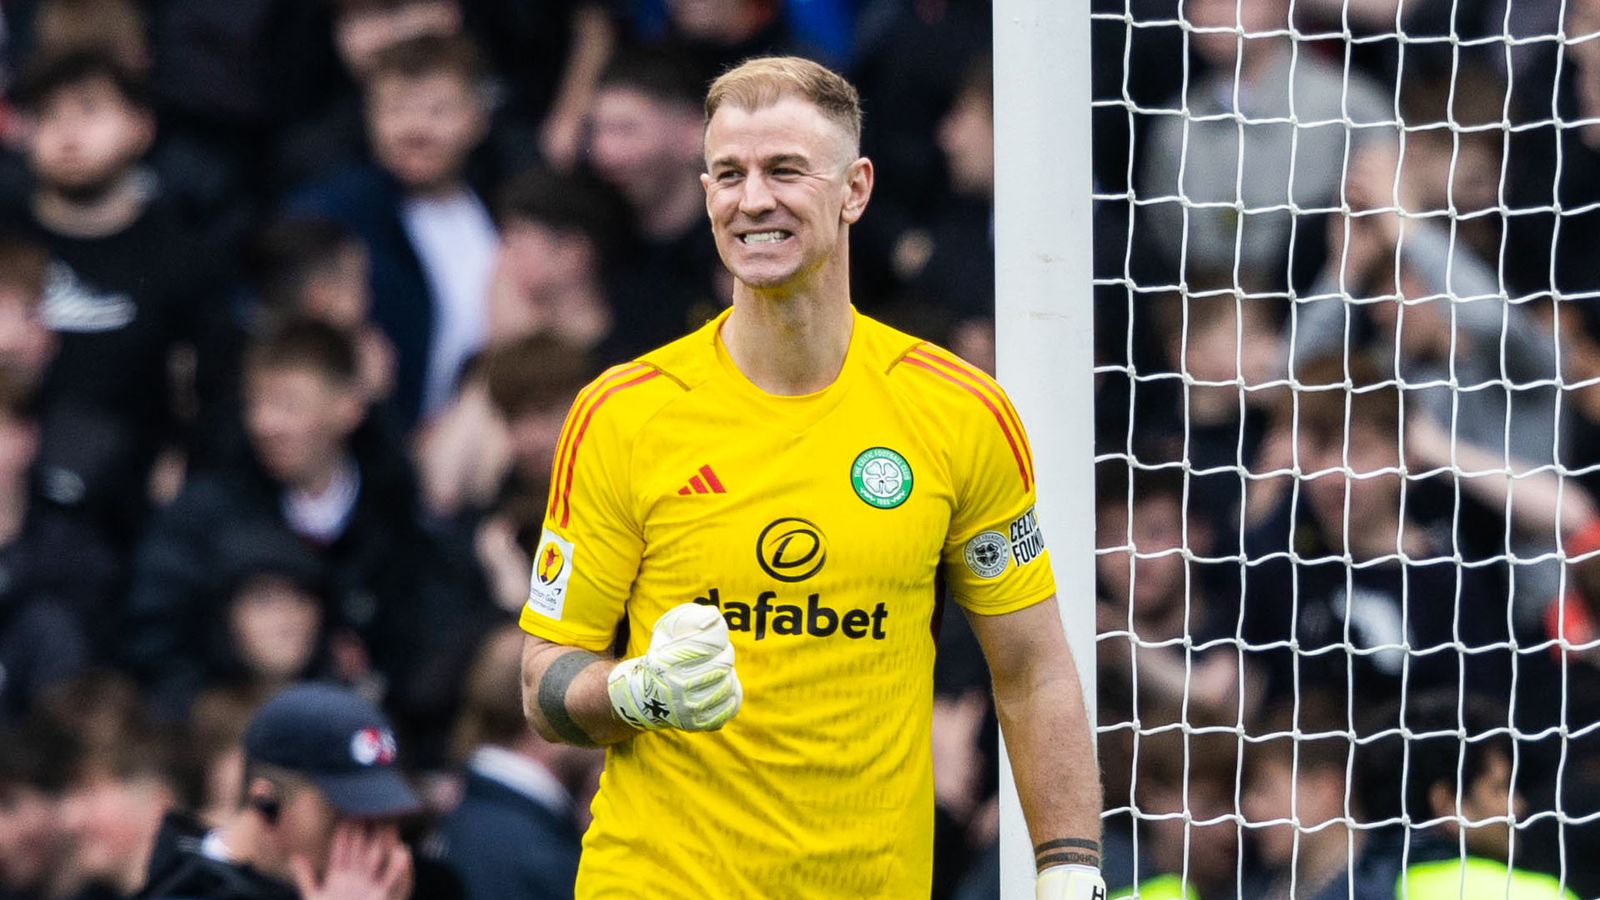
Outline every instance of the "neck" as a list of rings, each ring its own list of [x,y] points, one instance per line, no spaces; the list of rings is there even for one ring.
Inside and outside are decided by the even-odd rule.
[[[1421,552],[1420,535],[1415,528],[1402,529],[1401,521],[1393,513],[1372,519],[1360,518],[1352,522],[1349,529],[1347,550],[1355,560],[1365,560],[1395,553],[1397,545],[1408,553]],[[1342,527],[1328,537],[1336,547],[1345,541],[1345,535]]]
[[[1141,614],[1136,607],[1135,616],[1136,630],[1141,639],[1153,641],[1162,641],[1183,637],[1185,633],[1185,604],[1181,602],[1171,602],[1159,606],[1160,611],[1154,614]],[[1196,597],[1194,606],[1198,607],[1200,598]]]
[[[148,201],[148,193],[141,179],[131,171],[109,184],[105,189],[79,196],[43,184],[34,192],[32,204],[35,215],[48,230],[70,237],[102,237],[117,233],[129,227],[145,209]]]
[[[737,282],[734,294],[734,309],[722,328],[722,338],[735,365],[752,383],[767,393],[791,397],[819,391],[833,384],[841,369],[850,344],[853,322],[847,285],[841,281],[834,290],[800,290],[791,293],[759,291]],[[818,281],[827,273],[818,272]]]
[[[676,238],[703,222],[705,215],[705,194],[696,178],[674,178],[665,197],[654,198],[649,202],[636,204],[636,212],[642,232],[650,239],[660,241]]]
[[[458,177],[420,185],[407,185],[404,189],[405,195],[414,200],[436,200],[449,198],[465,189],[465,183]]]
[[[1243,54],[1240,70],[1241,93],[1246,83],[1259,83],[1277,62],[1280,56],[1291,48],[1289,43],[1281,38],[1245,40],[1242,49]]]

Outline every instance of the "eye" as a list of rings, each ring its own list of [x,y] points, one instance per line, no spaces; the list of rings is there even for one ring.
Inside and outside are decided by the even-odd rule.
[[[798,177],[801,173],[799,170],[791,167],[779,167],[772,170],[773,177],[786,178]]]
[[[727,183],[737,179],[741,174],[735,170],[723,170],[715,174],[714,179],[719,182]]]

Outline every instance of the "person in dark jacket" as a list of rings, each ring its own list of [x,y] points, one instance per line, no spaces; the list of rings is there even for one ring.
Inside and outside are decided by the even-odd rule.
[[[398,900],[410,896],[415,879],[410,852],[399,838],[398,821],[419,811],[422,803],[399,773],[396,738],[388,722],[372,704],[353,691],[325,684],[305,684],[288,688],[273,697],[255,714],[245,734],[245,795],[240,809],[223,825],[210,831],[180,817],[169,817],[158,835],[140,900],[327,900],[358,897],[368,900]]]
[[[456,740],[467,754],[465,795],[460,805],[447,817],[426,847],[430,854],[457,871],[469,900],[555,900],[572,897],[580,852],[578,798],[590,794],[602,758],[597,750],[548,743],[528,730],[520,705],[519,664],[522,645],[521,630],[509,624],[486,637],[469,676]]]
[[[362,425],[366,412],[354,350],[346,337],[326,324],[296,320],[262,338],[245,355],[244,416],[251,456],[230,469],[193,479],[155,524],[139,551],[122,651],[126,664],[155,689],[159,706],[168,713],[180,713],[199,686],[205,667],[202,648],[224,610],[238,544],[263,531],[285,531],[314,553],[323,568],[339,675],[346,680],[368,680],[375,689],[393,688],[427,654],[426,640],[447,634],[462,605],[451,567],[433,556],[434,545],[418,524],[415,485],[409,467],[380,428]]]
[[[400,423],[407,427],[437,411],[451,396],[461,364],[484,343],[487,326],[487,297],[498,239],[488,208],[464,177],[470,153],[486,136],[489,115],[482,99],[483,69],[477,50],[463,38],[419,37],[378,54],[366,82],[366,112],[374,163],[349,169],[302,191],[290,204],[291,213],[323,216],[345,225],[367,242],[375,320],[394,345],[398,360],[395,406]]]

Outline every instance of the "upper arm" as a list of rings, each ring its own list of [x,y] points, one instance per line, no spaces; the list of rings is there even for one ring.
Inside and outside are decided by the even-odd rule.
[[[1000,387],[992,379],[941,350],[925,357],[928,366],[940,367],[961,390],[947,392],[945,416],[954,435],[951,470],[954,487],[954,506],[941,553],[941,569],[957,602],[966,610],[993,616],[1036,603],[1054,592],[1054,582],[1035,509],[1033,457],[1019,417]]]
[[[1041,602],[998,615],[967,614],[970,625],[982,649],[999,695],[1008,686],[1029,684],[1068,672],[1074,673],[1071,651],[1066,641],[1055,595],[1051,595]]]
[[[529,596],[518,621],[525,632],[552,642],[604,653],[612,644],[643,555],[643,529],[633,501],[629,473],[632,460],[632,440],[612,403],[617,392],[638,386],[642,366],[613,369],[579,394],[571,409],[558,446],[544,525],[535,553]]]

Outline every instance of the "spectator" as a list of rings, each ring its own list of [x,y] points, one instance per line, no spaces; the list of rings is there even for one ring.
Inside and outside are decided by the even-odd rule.
[[[215,827],[229,819],[243,793],[244,765],[243,737],[250,719],[268,696],[235,687],[211,687],[201,694],[192,706],[185,735],[198,780],[194,809],[200,822]]]
[[[179,802],[179,790],[167,750],[158,740],[140,736],[116,748],[112,755],[93,761],[77,774],[63,799],[61,821],[74,843],[72,872],[87,885],[78,898],[130,898],[143,886],[155,840],[165,811]]]
[[[1139,861],[1121,860],[1108,853],[1103,866],[1112,899],[1121,900],[1134,894],[1113,886],[1136,884],[1138,896],[1157,898],[1214,898],[1234,896],[1239,854],[1238,828],[1227,818],[1234,813],[1235,776],[1239,751],[1232,734],[1202,734],[1191,736],[1169,731],[1141,736],[1132,760],[1137,770],[1137,789],[1129,799],[1143,821]]]
[[[1341,708],[1318,693],[1304,692],[1293,710],[1281,709],[1269,716],[1246,747],[1241,812],[1256,828],[1248,832],[1259,866],[1245,878],[1240,895],[1251,900],[1275,900],[1298,897],[1310,900],[1337,900],[1348,897],[1384,897],[1392,894],[1400,863],[1370,841],[1371,831],[1363,829],[1363,810],[1348,777],[1355,751],[1352,728]]]
[[[615,263],[608,267],[609,287],[618,320],[629,324],[601,362],[621,361],[676,338],[701,325],[720,309],[714,272],[718,271],[715,247],[705,223],[705,195],[695,177],[705,169],[702,154],[703,113],[700,106],[702,87],[679,59],[662,52],[619,55],[602,76],[593,108],[589,161],[595,172],[622,195],[632,214],[636,229],[631,242],[620,249]]]
[[[1353,214],[1330,225],[1328,263],[1293,321],[1295,376],[1302,366],[1343,352],[1370,353],[1382,371],[1392,371],[1409,384],[1406,400],[1438,422],[1454,422],[1461,439],[1497,453],[1507,446],[1523,468],[1552,463],[1556,436],[1555,339],[1526,305],[1505,303],[1494,271],[1433,219],[1402,218],[1394,209],[1413,215],[1427,209],[1424,193],[1450,181],[1449,156],[1419,154],[1414,158],[1445,163],[1444,170],[1411,170],[1399,173],[1399,195],[1394,194],[1400,156],[1393,142],[1370,142],[1352,160],[1346,190]]]
[[[565,342],[609,356],[616,355],[603,348],[611,341],[617,323],[606,290],[602,274],[616,239],[620,210],[613,210],[606,196],[575,179],[563,179],[532,170],[509,182],[501,191],[497,215],[501,239],[489,301],[489,333],[492,342],[504,342],[532,333],[552,333]]]
[[[55,501],[92,511],[107,540],[125,550],[145,514],[147,480],[158,452],[173,441],[179,410],[195,389],[207,400],[222,309],[208,294],[214,286],[204,259],[138,163],[154,138],[155,126],[144,85],[104,51],[88,51],[39,61],[25,73],[16,93],[34,123],[27,152],[35,183],[18,223],[55,257],[47,275],[43,317],[59,339],[59,352],[51,365],[49,403],[72,408],[53,417],[50,439],[42,450],[46,493]],[[184,387],[170,375],[179,356],[191,359],[199,352],[199,375]]]
[[[181,816],[169,816],[163,825],[140,897],[155,900],[201,897],[258,898],[304,898],[312,900],[342,896],[396,900],[410,896],[414,877],[410,853],[399,837],[398,821],[420,810],[420,801],[398,772],[396,739],[390,725],[376,708],[353,692],[325,685],[308,684],[289,688],[272,697],[254,716],[245,735],[246,785],[242,804],[227,822],[211,830]],[[345,894],[332,893],[335,886],[343,883]]]
[[[372,303],[369,254],[358,236],[334,220],[320,219],[283,219],[261,230],[246,255],[253,288],[270,323],[299,317],[320,321],[341,331],[356,345],[361,382],[370,402],[380,403],[392,395],[396,374],[395,347],[371,320]]]
[[[486,637],[467,680],[456,738],[459,749],[467,755],[465,798],[443,821],[430,845],[441,860],[456,869],[463,882],[468,900],[554,900],[572,896],[580,849],[577,801],[591,796],[602,758],[598,751],[547,742],[530,732],[521,707],[518,663],[522,647],[521,631],[507,624]]]
[[[69,734],[44,719],[34,719],[23,725],[0,730],[0,896],[12,900],[61,897],[68,880],[71,843],[61,815],[62,799],[68,783],[76,748]]]
[[[1555,877],[1525,869],[1513,855],[1513,833],[1529,815],[1528,803],[1514,767],[1518,756],[1511,736],[1506,730],[1510,717],[1504,705],[1482,698],[1462,698],[1452,689],[1411,700],[1400,713],[1412,736],[1403,743],[1389,739],[1386,749],[1397,757],[1366,773],[1378,777],[1370,790],[1393,790],[1394,782],[1382,778],[1404,770],[1403,811],[1414,825],[1396,895],[1419,900],[1434,900],[1478,894],[1510,895],[1531,900],[1574,898],[1578,895],[1561,887]],[[1527,841],[1516,842],[1520,854],[1527,853]]]
[[[303,191],[292,204],[295,209],[339,221],[361,236],[370,252],[373,317],[395,345],[398,367],[395,399],[400,423],[407,427],[440,411],[454,392],[462,364],[487,338],[487,296],[498,237],[486,206],[464,179],[468,155],[484,136],[489,120],[483,97],[483,74],[477,50],[463,39],[423,37],[390,48],[376,57],[366,81],[365,107],[375,162],[343,173]]]
[[[259,340],[247,354],[245,368],[245,415],[252,453],[247,463],[194,480],[154,525],[140,550],[124,646],[125,659],[155,689],[165,711],[180,713],[201,685],[204,661],[198,654],[218,624],[229,559],[261,533],[289,533],[311,549],[323,567],[331,595],[330,626],[343,635],[341,671],[348,678],[384,676],[393,690],[462,609],[461,596],[417,524],[414,481],[405,462],[364,417],[366,413],[354,349],[341,333],[319,322],[293,321]]]
[[[339,0],[328,4],[333,10],[331,37],[344,78],[325,78],[318,97],[321,106],[298,110],[278,135],[275,181],[282,187],[297,187],[348,166],[357,165],[369,155],[369,140],[363,116],[362,90],[378,59],[390,48],[420,37],[460,37],[463,33],[463,15],[459,0]]]
[[[1186,515],[1184,476],[1173,469],[1127,471],[1121,462],[1103,464],[1096,488],[1096,532],[1102,546],[1096,556],[1100,596],[1097,606],[1098,632],[1109,635],[1098,643],[1102,703],[1117,715],[1133,716],[1137,702],[1141,720],[1151,726],[1179,721],[1182,713],[1231,718],[1258,708],[1262,700],[1259,683],[1244,678],[1235,641],[1237,614],[1211,595],[1217,567],[1187,561],[1186,555],[1207,557],[1210,537],[1199,517]]]
[[[40,429],[27,399],[0,379],[0,674],[0,728],[25,716],[44,693],[88,666],[94,649],[88,631],[89,623],[105,616],[112,593],[113,555],[77,517],[35,496],[31,485]]]
[[[219,653],[208,683],[232,685],[249,695],[267,696],[292,683],[326,673],[329,664],[324,612],[326,607],[320,561],[290,533],[275,529],[239,535],[226,549],[228,557],[220,561],[225,585],[224,632],[210,644]]]
[[[1210,72],[1190,82],[1188,96],[1172,98],[1163,106],[1187,110],[1188,117],[1162,116],[1151,125],[1139,165],[1138,199],[1152,202],[1137,215],[1171,267],[1181,258],[1194,268],[1210,271],[1250,271],[1275,288],[1287,283],[1292,263],[1288,256],[1292,234],[1297,248],[1312,246],[1300,216],[1338,207],[1340,176],[1346,154],[1393,121],[1392,104],[1370,80],[1311,54],[1297,52],[1288,34],[1290,3],[1280,0],[1194,0],[1183,5],[1183,15],[1196,30],[1188,40]]]

